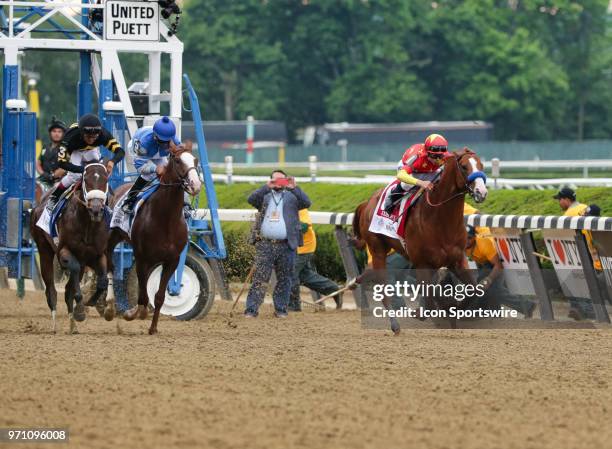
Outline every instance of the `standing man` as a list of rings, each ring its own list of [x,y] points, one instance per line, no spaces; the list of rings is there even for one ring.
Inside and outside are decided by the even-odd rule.
[[[58,180],[65,174],[65,170],[59,168],[58,161],[58,154],[60,145],[66,129],[66,125],[61,121],[53,118],[48,128],[48,132],[50,141],[43,148],[36,162],[36,169],[39,176],[39,181],[48,188],[53,187],[54,183]]]
[[[558,200],[560,208],[564,211],[563,216],[579,216],[584,214],[588,206],[577,201],[576,194],[571,188],[563,187],[558,192],[553,198]],[[570,305],[570,309],[568,317],[578,321],[586,318],[591,319],[595,319],[595,313],[591,301],[587,299],[574,297],[569,299]],[[583,231],[587,239],[587,243],[592,254],[594,250],[589,240],[590,234],[588,231]],[[598,258],[594,262],[595,269],[602,269]]]
[[[266,184],[255,191],[248,197],[248,202],[259,210],[253,229],[250,242],[255,244],[256,252],[254,266],[253,282],[247,297],[245,316],[251,318],[257,317],[259,308],[263,301],[272,270],[276,273],[277,283],[273,293],[273,299],[276,318],[287,318],[287,307],[293,279],[293,271],[297,248],[303,244],[303,239],[299,219],[299,210],[310,207],[311,203],[307,195],[297,186],[294,178],[288,176],[281,170],[274,170]]]
[[[312,290],[325,296],[341,289],[336,283],[318,273],[314,265],[313,260],[317,242],[308,209],[301,209],[299,212],[299,218],[301,230],[303,234],[303,244],[297,250],[297,257],[295,265],[292,289],[288,310],[293,311],[301,311],[300,292],[299,294],[300,285],[304,285]],[[341,293],[333,297],[338,310],[342,307],[342,300]]]

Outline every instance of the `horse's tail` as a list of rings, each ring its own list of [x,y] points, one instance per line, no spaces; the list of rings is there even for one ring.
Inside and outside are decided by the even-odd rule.
[[[356,248],[360,249],[364,247],[365,243],[361,235],[359,227],[360,227],[360,219],[363,212],[369,203],[367,201],[359,204],[356,208],[354,213],[352,225],[353,229],[353,233],[355,237],[355,241],[354,243]]]

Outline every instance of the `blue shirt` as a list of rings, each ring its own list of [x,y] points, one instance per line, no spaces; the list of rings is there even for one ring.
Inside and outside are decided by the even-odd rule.
[[[273,192],[261,225],[261,236],[268,239],[279,240],[287,239],[287,230],[283,215],[283,204],[284,200],[283,198],[284,192],[277,193]]]
[[[137,130],[132,139],[133,143],[132,148],[138,158],[156,159],[165,157],[169,155],[169,149],[164,149],[158,144],[154,138],[153,127],[144,127]],[[176,146],[180,145],[180,141],[174,136],[173,141]]]

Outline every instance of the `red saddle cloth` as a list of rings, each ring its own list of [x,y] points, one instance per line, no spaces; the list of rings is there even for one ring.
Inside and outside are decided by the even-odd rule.
[[[390,215],[384,210],[384,206],[387,201],[387,198],[401,181],[396,179],[386,186],[381,195],[376,208],[375,215],[384,219],[394,222],[397,227],[397,236],[394,237],[403,238],[405,228],[409,214],[407,213],[411,205],[414,204],[416,194],[419,192],[419,188],[415,187],[409,190],[400,201],[397,202]]]

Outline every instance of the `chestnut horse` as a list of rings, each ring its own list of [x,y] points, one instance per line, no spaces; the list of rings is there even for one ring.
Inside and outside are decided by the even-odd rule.
[[[86,266],[93,268],[97,276],[96,289],[90,301],[106,300],[108,286],[106,250],[107,250],[108,230],[104,217],[108,188],[108,172],[103,164],[96,162],[85,165],[80,185],[73,193],[57,222],[59,241],[56,247],[50,235],[35,225],[45,209],[50,190],[43,197],[40,203],[33,211],[30,226],[31,234],[37,246],[40,258],[41,273],[45,286],[46,299],[52,314],[52,330],[56,331],[56,311],[57,293],[55,288],[53,260],[56,254],[62,267],[69,270],[70,274],[65,291],[65,297],[70,319],[70,333],[77,333],[76,321],[84,321],[86,317],[80,285],[81,280]],[[105,316],[108,320],[110,313],[115,314],[112,301],[105,310]],[[74,302],[76,300],[76,306],[73,310]]]
[[[381,193],[383,189],[378,190],[369,200],[357,206],[353,221],[353,231],[357,239],[365,241],[372,255],[373,270],[384,270],[386,266],[386,257],[391,247],[411,261],[417,273],[417,281],[427,283],[431,281],[436,270],[443,267],[449,268],[462,282],[473,284],[474,280],[464,265],[465,249],[467,236],[464,223],[463,213],[465,194],[469,193],[478,204],[486,199],[487,193],[482,163],[476,154],[467,148],[448,155],[443,164],[443,172],[431,191],[426,191],[415,205],[409,211],[404,233],[405,248],[400,241],[381,234],[369,232],[369,227]],[[391,318],[391,327],[396,335],[400,332],[399,324],[395,318]],[[390,301],[388,297],[382,301],[385,307],[389,309]],[[429,307],[431,303],[427,297]]]
[[[127,241],[133,247],[139,287],[138,305],[124,313],[124,318],[129,321],[146,318],[148,305],[147,282],[150,274],[157,265],[162,264],[162,272],[159,287],[155,295],[154,303],[155,307],[149,334],[156,334],[160,310],[164,303],[167,285],[178,264],[181,253],[187,244],[188,232],[183,213],[184,199],[184,191],[193,196],[198,194],[201,188],[201,183],[197,169],[197,160],[191,153],[191,141],[177,147],[171,142],[168,164],[160,178],[160,184],[158,188],[139,209],[131,229],[131,237],[117,227],[112,229],[108,248],[109,260],[112,260],[112,253],[117,243]],[[117,203],[131,185],[127,184],[117,189],[113,200]]]

